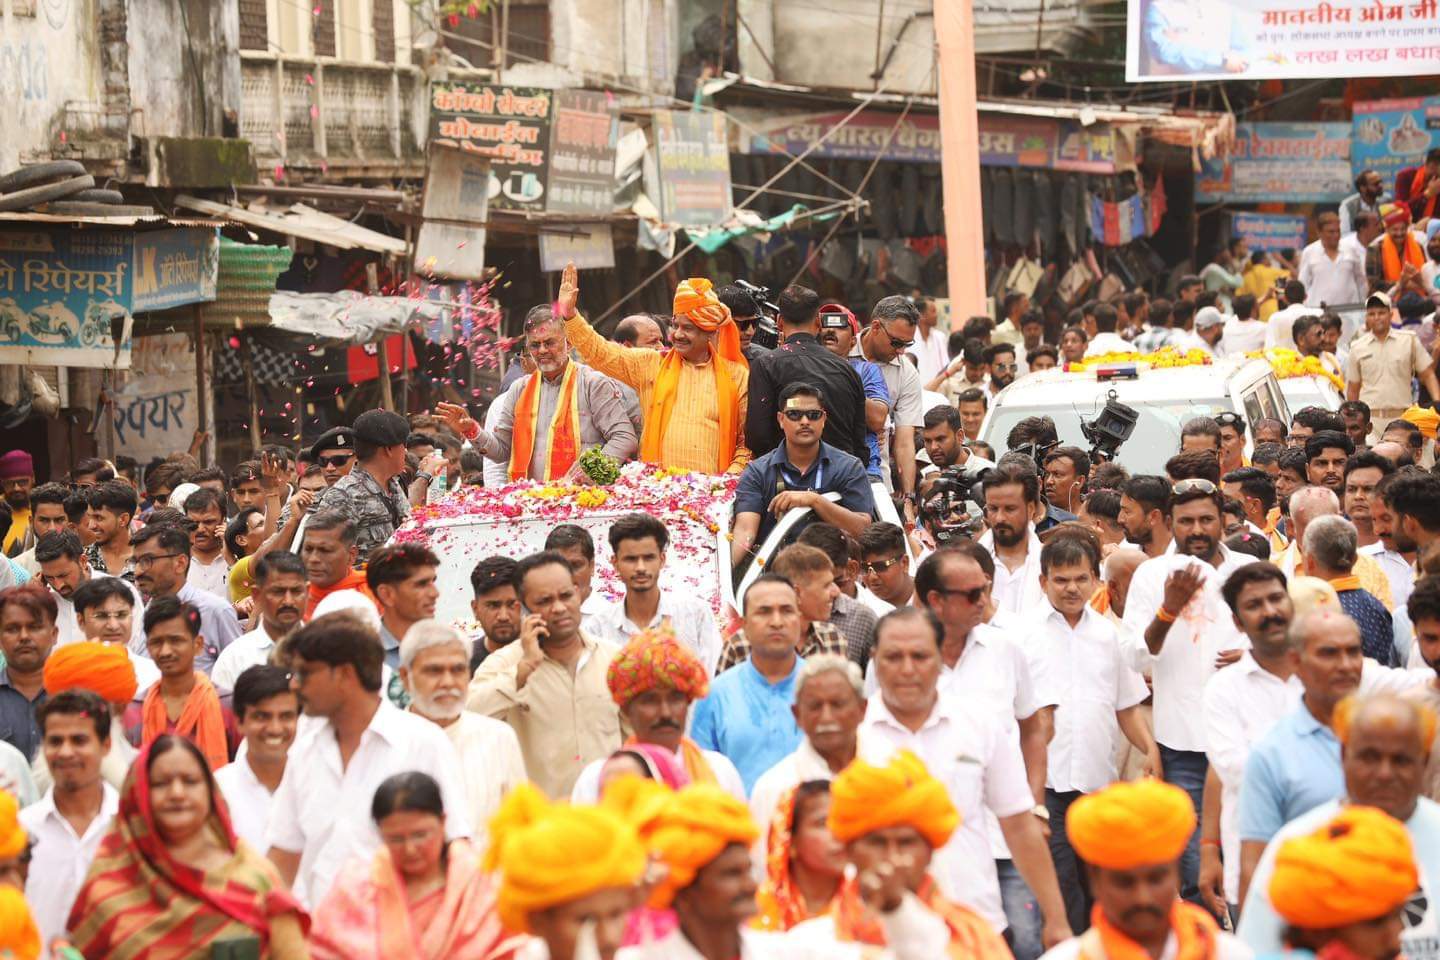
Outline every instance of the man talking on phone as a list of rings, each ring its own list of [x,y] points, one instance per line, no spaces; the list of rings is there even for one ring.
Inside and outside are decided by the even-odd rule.
[[[558,551],[546,551],[523,558],[516,567],[514,583],[522,606],[519,639],[490,654],[475,672],[469,691],[468,709],[508,722],[519,739],[530,779],[553,800],[567,800],[583,767],[619,748],[629,731],[609,691],[606,673],[619,648],[591,637],[581,629],[580,600],[568,562]]]

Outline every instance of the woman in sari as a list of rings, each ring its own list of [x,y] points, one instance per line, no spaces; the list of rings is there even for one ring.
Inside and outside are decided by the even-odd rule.
[[[179,960],[207,955],[213,944],[233,939],[259,943],[259,956],[276,960],[305,960],[309,956],[304,940],[307,918],[268,860],[236,838],[226,807],[203,755],[188,739],[164,733],[139,754],[124,784],[118,813],[102,842],[69,917],[70,942],[88,960]]]
[[[389,776],[376,791],[371,811],[383,843],[372,859],[355,861],[343,869],[316,912],[311,938],[312,955],[318,960],[494,960],[511,957],[524,938],[506,934],[495,910],[495,889],[477,851],[465,840],[445,841],[443,800],[437,782],[425,773],[409,772]]]
[[[841,886],[845,865],[845,847],[830,834],[827,822],[830,806],[829,781],[806,781],[782,795],[768,829],[766,853],[766,877],[757,895],[758,913],[750,924],[757,929],[784,932],[809,919],[826,913]]]

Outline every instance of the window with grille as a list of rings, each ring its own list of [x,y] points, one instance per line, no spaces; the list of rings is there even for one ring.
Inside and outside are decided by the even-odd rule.
[[[509,9],[509,22],[506,65],[550,60],[550,12],[548,0],[540,2],[516,2],[512,0]],[[449,29],[446,45],[476,67],[489,67],[494,61],[500,45],[502,6],[497,3],[474,19],[463,18],[457,26]]]

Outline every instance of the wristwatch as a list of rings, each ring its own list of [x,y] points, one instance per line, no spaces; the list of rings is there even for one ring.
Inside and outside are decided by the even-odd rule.
[[[422,471],[417,473],[417,479],[423,480],[428,484],[434,481],[434,474]]]
[[[1048,823],[1051,818],[1049,808],[1043,804],[1036,804],[1032,809],[1031,813],[1043,821]]]

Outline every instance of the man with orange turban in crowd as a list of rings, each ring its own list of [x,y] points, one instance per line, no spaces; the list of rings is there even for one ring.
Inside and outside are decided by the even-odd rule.
[[[901,750],[882,767],[857,759],[839,773],[831,783],[830,832],[846,846],[846,855],[858,872],[844,881],[828,914],[797,926],[791,937],[806,943],[834,942],[886,946],[888,934],[862,890],[864,877],[888,873],[899,878],[903,888],[945,923],[948,946],[933,954],[962,960],[1008,960],[1012,955],[1002,939],[979,914],[946,900],[927,871],[934,852],[945,846],[961,819],[944,785],[932,776],[916,754]]]
[[[108,749],[101,763],[100,771],[103,781],[119,791],[138,752],[125,736],[118,734],[124,713],[138,692],[137,676],[131,656],[123,645],[98,641],[84,641],[59,647],[47,658],[44,669],[45,688],[51,697],[68,690],[89,690],[99,695],[110,707],[118,735],[110,736]],[[42,794],[51,787],[53,782],[43,751],[37,755],[33,768],[37,787]]]
[[[670,351],[663,353],[649,348],[627,347],[603,339],[577,311],[578,275],[572,263],[565,268],[555,309],[556,315],[565,319],[565,334],[587,364],[637,390],[644,421],[638,459],[664,467],[714,474],[740,472],[751,457],[744,440],[744,425],[747,417],[748,365],[741,353],[738,330],[728,309],[719,299],[709,279],[693,278],[681,283],[674,296]]]
[[[706,696],[709,688],[708,675],[697,657],[677,640],[673,632],[664,626],[638,632],[619,652],[608,668],[607,683],[612,697],[634,732],[625,745],[654,744],[672,753],[691,783],[716,783],[740,800],[745,798],[743,782],[731,760],[717,752],[704,750],[686,735],[688,713],[692,704]],[[581,771],[572,794],[572,802],[591,803],[599,801],[601,772],[608,758],[598,758]]]
[[[1311,834],[1290,838],[1279,845],[1269,886],[1271,904],[1288,926],[1284,937],[1288,947],[1312,951],[1321,960],[1390,960],[1401,953],[1401,932],[1408,925],[1403,910],[1420,883],[1410,838],[1403,824],[1376,808],[1354,806],[1343,809],[1335,818]]]
[[[1052,948],[1041,960],[1140,960],[1169,957],[1179,960],[1250,960],[1251,951],[1229,934],[1220,930],[1214,918],[1203,909],[1180,899],[1180,859],[1197,824],[1196,812],[1187,791],[1162,781],[1149,778],[1116,784],[1078,799],[1067,812],[1065,826],[1070,844],[1087,867],[1085,876],[1095,901],[1091,929]]]
[[[1384,292],[1396,299],[1408,287],[1424,294],[1421,271],[1426,262],[1424,239],[1412,230],[1411,214],[1409,208],[1403,204],[1387,204],[1380,209],[1385,231],[1368,246],[1366,267],[1371,293]]]
[[[490,824],[486,868],[499,872],[495,909],[504,931],[512,935],[532,935],[514,955],[519,960],[570,960],[597,955],[603,960],[615,960],[632,910],[638,903],[638,885],[646,869],[646,855],[630,822],[609,807],[552,803],[532,784],[523,784],[510,792]],[[516,943],[496,938],[490,957],[509,957]]]
[[[648,905],[656,909],[674,908],[680,926],[672,933],[653,943],[621,951],[619,960],[838,960],[930,960],[943,955],[947,932],[944,924],[906,891],[900,872],[888,868],[865,872],[858,883],[890,948],[882,949],[859,943],[845,943],[820,931],[801,938],[802,925],[787,933],[763,933],[747,927],[758,908],[749,850],[759,834],[746,804],[711,784],[700,784],[670,794],[651,786],[649,797],[629,803],[629,818],[637,825],[643,844],[665,873],[652,889]]]

